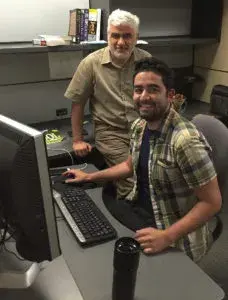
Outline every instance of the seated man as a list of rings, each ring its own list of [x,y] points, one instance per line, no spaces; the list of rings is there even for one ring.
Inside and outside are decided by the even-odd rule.
[[[207,252],[211,244],[212,240],[207,221],[221,209],[221,196],[214,167],[209,155],[211,149],[207,142],[192,123],[181,116],[171,107],[168,95],[169,91],[172,86],[172,71],[163,62],[152,57],[143,59],[137,62],[135,66],[133,99],[140,116],[133,124],[131,129],[130,154],[126,161],[108,169],[88,174],[79,170],[71,170],[67,172],[75,175],[74,179],[69,179],[68,182],[114,180],[134,175],[134,186],[128,197],[132,201],[148,211],[152,217],[151,225],[136,231],[135,238],[147,254],[159,252],[170,246],[179,248],[195,261],[199,261]]]

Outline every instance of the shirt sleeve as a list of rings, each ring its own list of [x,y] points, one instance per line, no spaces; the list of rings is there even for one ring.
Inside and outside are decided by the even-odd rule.
[[[67,98],[72,100],[76,103],[80,103],[85,104],[86,102],[93,92],[93,67],[91,59],[87,58],[85,58],[85,59],[81,61],[64,95]]]
[[[206,184],[213,179],[217,175],[212,161],[210,157],[211,149],[205,140],[197,136],[192,137],[184,138],[182,142],[179,146],[177,150],[177,162],[180,169],[183,175],[188,186],[193,189],[201,186]]]

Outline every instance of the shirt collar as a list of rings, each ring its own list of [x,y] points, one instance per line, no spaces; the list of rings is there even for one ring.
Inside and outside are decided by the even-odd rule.
[[[163,139],[165,139],[168,132],[168,130],[171,124],[173,124],[174,119],[176,119],[178,114],[171,106],[169,110],[169,111],[164,120],[162,124],[161,125],[161,133],[160,137]]]
[[[101,64],[107,64],[112,62],[111,57],[109,50],[109,47],[108,46],[104,48],[104,50],[102,58]]]

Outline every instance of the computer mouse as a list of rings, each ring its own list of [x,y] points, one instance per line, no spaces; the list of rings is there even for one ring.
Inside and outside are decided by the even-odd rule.
[[[64,182],[68,179],[73,179],[75,176],[73,174],[69,174],[63,175],[64,174],[57,176],[53,178],[52,179],[54,183],[66,183]]]

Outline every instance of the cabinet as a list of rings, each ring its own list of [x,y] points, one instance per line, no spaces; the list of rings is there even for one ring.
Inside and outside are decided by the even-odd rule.
[[[215,43],[219,41],[220,37],[221,26],[223,6],[223,0],[144,0],[140,1],[136,0],[90,0],[90,7],[103,9],[103,20],[102,33],[103,39],[107,39],[107,21],[109,13],[118,8],[127,10],[137,15],[140,19],[140,27],[139,38],[146,40],[151,44],[155,46],[169,45],[200,44]]]

